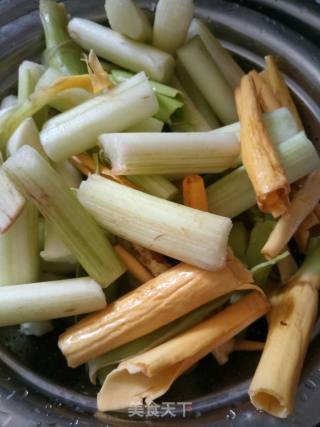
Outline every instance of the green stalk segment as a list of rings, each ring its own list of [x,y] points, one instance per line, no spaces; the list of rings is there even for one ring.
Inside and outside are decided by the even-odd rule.
[[[237,120],[237,116],[235,107],[233,91],[225,79],[220,70],[212,59],[210,55],[199,37],[195,37],[177,51],[178,58],[202,94],[222,123],[227,124],[233,123]]]
[[[24,146],[13,156],[8,159],[4,165],[11,178],[24,192],[27,198],[33,201],[45,218],[54,223],[61,238],[89,275],[104,287],[108,286],[124,273],[124,268],[107,239],[92,218],[80,204],[57,172],[32,148],[28,146]]]
[[[63,3],[57,3],[53,0],[40,0],[39,6],[40,16],[45,36],[46,45],[45,58],[46,61],[49,66],[56,69],[66,75],[86,74],[86,65],[81,59],[82,52],[80,48],[70,37],[67,30],[68,20],[67,14]]]

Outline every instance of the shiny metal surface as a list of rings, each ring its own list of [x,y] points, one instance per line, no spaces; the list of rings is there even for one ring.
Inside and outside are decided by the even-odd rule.
[[[160,420],[152,418],[145,422],[138,418],[135,422],[127,418],[126,412],[96,417],[91,416],[95,411],[95,389],[88,384],[84,370],[68,370],[55,344],[56,336],[40,339],[19,337],[15,328],[2,328],[0,332],[0,359],[4,362],[0,366],[0,426],[104,426],[154,426],[163,425]],[[185,419],[179,418],[179,413],[169,422],[176,426],[289,426],[312,426],[320,421],[320,340],[318,323],[308,355],[297,397],[296,411],[289,420],[281,421],[255,411],[248,402],[246,391],[257,360],[257,355],[238,354],[226,367],[217,368],[210,359],[206,359],[195,369],[180,379],[165,398],[166,401],[187,400],[193,402],[191,418]],[[295,94],[309,133],[316,145],[320,147],[320,53],[317,47],[293,31],[263,15],[230,2],[219,0],[198,0],[197,5],[197,15],[205,19],[224,43],[246,67],[260,67],[265,54],[272,53],[279,56],[282,67]],[[18,66],[23,59],[39,58],[43,44],[36,0],[0,0],[0,94],[6,94],[15,89]],[[104,20],[103,0],[65,0],[69,13],[100,21]],[[140,1],[142,5],[152,11],[156,1]],[[56,335],[64,325],[58,324]]]

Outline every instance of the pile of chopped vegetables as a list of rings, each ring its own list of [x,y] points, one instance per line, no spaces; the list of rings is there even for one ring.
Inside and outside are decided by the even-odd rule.
[[[0,326],[19,325],[22,333],[40,336],[50,332],[54,326],[52,319],[71,317],[74,323],[59,338],[58,345],[70,368],[86,365],[91,382],[101,385],[96,401],[99,411],[117,410],[135,405],[148,404],[164,395],[175,380],[204,357],[211,354],[219,364],[227,363],[232,351],[263,351],[248,392],[254,407],[283,418],[292,414],[296,389],[318,309],[318,289],[320,285],[320,204],[320,158],[308,137],[275,57],[266,56],[264,70],[245,73],[202,21],[194,17],[193,0],[158,0],[154,21],[131,0],[106,0],[105,7],[109,26],[74,17],[69,20],[64,5],[53,0],[40,0],[40,13],[46,45],[41,64],[26,60],[19,66],[17,95],[3,98],[0,114],[0,307]],[[265,342],[251,340],[247,327],[264,315],[268,320],[268,330]]]

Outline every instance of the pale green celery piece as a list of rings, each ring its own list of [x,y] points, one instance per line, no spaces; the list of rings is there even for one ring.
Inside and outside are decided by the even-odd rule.
[[[26,205],[16,221],[5,234],[0,234],[0,286],[34,282],[38,280],[39,276],[39,251],[38,228],[38,210],[28,201]]]
[[[157,99],[159,103],[159,109],[158,113],[155,114],[155,118],[156,118],[164,122],[169,122],[173,114],[174,114],[180,109],[183,107],[183,102],[179,100],[162,95],[157,94]]]
[[[176,72],[179,79],[184,89],[187,94],[191,99],[197,109],[204,118],[210,127],[211,130],[219,128],[221,126],[218,119],[216,115],[198,88],[193,81],[181,62],[177,59],[176,68]]]
[[[286,260],[290,255],[291,254],[287,251],[270,260],[263,262],[260,263],[251,268],[251,270],[254,280],[254,282],[263,288],[266,286],[267,282],[270,272],[274,266],[280,262]]]
[[[32,93],[33,93],[38,82],[45,70],[45,67],[41,64],[36,63],[31,61],[23,61],[19,67],[18,76],[18,100],[19,104],[25,102]],[[34,119],[40,129],[47,120],[48,118],[48,107],[44,107],[34,115]]]
[[[150,85],[147,78],[144,73],[140,73],[121,85],[104,95],[97,96],[64,113],[49,121],[41,133],[41,141],[47,154],[55,162],[67,159],[74,155],[81,153],[97,145],[97,137],[106,132],[120,132],[152,116],[158,112],[159,106],[158,102]]]
[[[127,36],[131,39],[142,42],[151,42],[152,36],[152,27],[147,15],[137,6],[133,0],[105,0],[105,6],[106,14],[111,28],[114,30]]]
[[[152,44],[162,50],[174,54],[179,47],[184,43],[187,33],[190,24],[194,13],[195,6],[193,0],[159,0],[156,6],[153,29],[153,37]]]
[[[16,219],[21,213],[25,205],[26,201],[24,197],[16,187],[1,165],[2,162],[0,162],[0,195],[1,193],[0,202],[0,233],[6,232]]]
[[[60,237],[59,232],[54,224],[49,221],[50,220],[45,219],[44,226],[44,247],[40,254],[41,258],[48,263],[56,263],[61,264],[52,267],[52,271],[58,270],[72,273],[75,269],[76,259]],[[77,189],[80,185],[82,178],[78,170],[68,161],[53,164],[54,169],[57,171],[69,188]],[[71,266],[65,265],[67,266],[62,267],[63,264],[71,264]]]
[[[249,243],[245,258],[246,258],[246,263],[252,270],[254,276],[255,282],[261,286],[265,285],[272,267],[276,264],[277,261],[273,262],[274,263],[267,262],[266,258],[261,254],[261,250],[266,242],[276,223],[276,221],[272,220],[264,220],[266,221],[256,223],[253,228],[250,235]],[[259,264],[260,268],[256,268]]]
[[[75,88],[71,89],[68,89],[56,95],[49,103],[50,106],[56,109],[61,112],[66,111],[92,98],[94,96],[85,90],[80,88]],[[55,69],[49,67],[43,74],[39,80],[34,90],[37,91],[45,89],[56,82],[58,80],[63,77],[63,74]]]
[[[179,96],[182,100],[183,104],[182,108],[177,111],[171,118],[171,124],[170,122],[171,129],[175,132],[203,132],[211,130],[211,128],[208,123],[203,116],[196,107],[191,98],[188,96],[177,77],[175,77],[172,81],[174,85],[180,92]]]
[[[256,204],[256,199],[254,190],[247,174],[243,166],[241,166],[218,181],[207,187],[207,191],[209,211],[216,214],[232,218],[247,210]],[[281,161],[290,183],[294,182],[316,169],[320,167],[320,162],[318,154],[310,140],[306,136],[304,132],[300,132],[283,143],[278,146]]]
[[[46,68],[42,64],[38,64],[34,62],[30,61],[23,61],[19,67],[18,76],[18,102],[20,103],[25,102],[30,95],[35,89],[37,83],[44,72]]]
[[[70,36],[83,48],[88,51],[93,49],[97,55],[123,68],[136,72],[144,71],[150,78],[160,82],[168,81],[172,76],[174,69],[174,58],[170,55],[155,48],[132,40],[104,26],[82,18],[73,18],[69,23],[68,28]]]
[[[9,95],[2,99],[1,104],[1,110],[6,110],[11,108],[17,105],[18,101],[18,100],[17,96],[13,95]]]
[[[233,221],[233,226],[230,233],[229,240],[229,245],[233,251],[234,255],[238,258],[246,265],[246,254],[248,246],[248,239],[249,241],[248,231],[246,227],[242,221]]]
[[[70,37],[67,29],[68,21],[68,17],[63,3],[57,3],[53,0],[40,0],[39,7],[40,16],[45,36],[46,47],[45,56],[45,60],[49,66],[56,69],[66,75],[74,75],[86,73],[86,65],[81,59],[82,52],[80,48]]]
[[[210,270],[221,269],[225,265],[228,236],[232,225],[229,219],[179,205],[173,202],[161,199],[103,178],[97,175],[91,175],[87,180],[82,182],[77,194],[79,200],[100,225],[114,234],[131,242],[179,260]]]
[[[145,192],[154,196],[164,199],[168,200],[172,200],[178,193],[178,188],[173,184],[166,178],[162,176],[158,175],[131,175],[127,177],[127,178],[140,189]]]
[[[107,159],[111,161],[113,173],[123,175],[134,175],[173,174],[180,173],[189,174],[218,173],[230,168],[234,167],[238,164],[240,151],[240,144],[234,133],[217,133],[211,132],[200,132],[184,133],[180,132],[170,133],[108,133],[101,135],[98,139]]]
[[[50,263],[62,263],[73,264],[72,272],[74,270],[74,266],[77,262],[77,260],[71,252],[68,247],[60,237],[60,235],[55,224],[48,220],[45,220],[45,233],[44,248],[40,255],[43,260]]]
[[[265,125],[270,136],[274,144],[278,145],[283,142],[297,134],[299,130],[291,113],[287,108],[280,108],[270,112],[264,113],[263,118]],[[241,123],[237,122],[230,125],[222,127],[215,132],[230,132],[235,133],[240,141],[240,124]]]
[[[126,129],[126,132],[132,132],[130,133],[137,132],[135,133],[150,132],[161,132],[163,128],[164,124],[162,121],[157,119],[153,117],[151,117],[139,123]]]
[[[32,148],[28,146],[24,146],[5,162],[4,166],[6,171],[17,185],[23,190],[27,198],[32,200],[43,215],[56,225],[61,238],[90,276],[105,288],[124,273],[125,269],[105,236],[90,215],[80,204],[57,172]]]
[[[67,160],[60,162],[52,164],[54,168],[59,174],[70,188],[77,189],[80,185],[82,181],[82,177],[79,171]]]
[[[217,65],[212,59],[209,53],[199,37],[197,36],[191,40],[177,51],[178,58],[212,109],[216,114],[221,122],[225,124],[234,123],[237,119],[233,91],[225,79]]]
[[[175,112],[183,107],[183,102],[176,97],[180,94],[179,90],[163,84],[149,80],[151,85],[153,89],[156,94],[159,104],[159,110],[155,117],[163,122],[167,122]],[[119,70],[113,70],[112,73],[113,80],[118,84],[126,81],[133,76],[133,74],[125,71]]]
[[[160,83],[153,80],[149,80],[150,83],[153,89],[157,94],[165,96],[171,98],[175,98],[180,94],[180,90],[171,86]],[[134,76],[134,74],[127,71],[115,69],[111,70],[111,75],[114,80],[115,83],[118,84],[122,83]]]
[[[34,283],[0,287],[0,299],[2,303],[2,307],[0,313],[0,325],[3,326],[15,325],[24,322],[40,321],[66,317],[95,311],[104,308],[106,304],[104,293],[98,283],[89,277],[83,278],[55,281]]]
[[[114,365],[131,356],[139,354],[148,350],[191,328],[205,319],[227,302],[230,296],[225,296],[208,303],[179,318],[144,336],[136,339],[113,350],[89,362],[89,376],[92,383],[96,384],[96,379],[102,369],[110,365]]]
[[[226,79],[232,88],[236,88],[240,83],[241,78],[244,74],[243,70],[240,67],[235,61],[230,54],[220,43],[216,38],[210,29],[206,26],[204,22],[197,18],[194,18],[192,21],[187,34],[187,40],[189,40],[196,36],[200,36],[201,39],[212,58],[220,69],[222,74]]]
[[[9,139],[7,143],[7,156],[9,157],[17,151],[24,145],[28,145],[36,150],[46,159],[46,155],[40,141],[39,131],[33,119],[29,118],[24,120],[14,132]]]
[[[25,335],[30,336],[38,336],[36,337],[42,336],[50,332],[54,329],[52,322],[48,320],[42,320],[44,321],[32,322],[26,322],[20,325],[20,332]]]

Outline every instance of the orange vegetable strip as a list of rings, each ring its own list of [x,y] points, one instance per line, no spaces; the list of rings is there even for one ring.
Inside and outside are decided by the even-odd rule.
[[[184,205],[192,208],[208,212],[208,203],[206,191],[203,179],[200,175],[191,175],[185,177],[183,181],[183,195]]]
[[[249,74],[253,79],[256,88],[257,96],[263,112],[270,112],[281,107],[280,103],[274,94],[268,83],[256,72],[258,71],[253,70]]]

